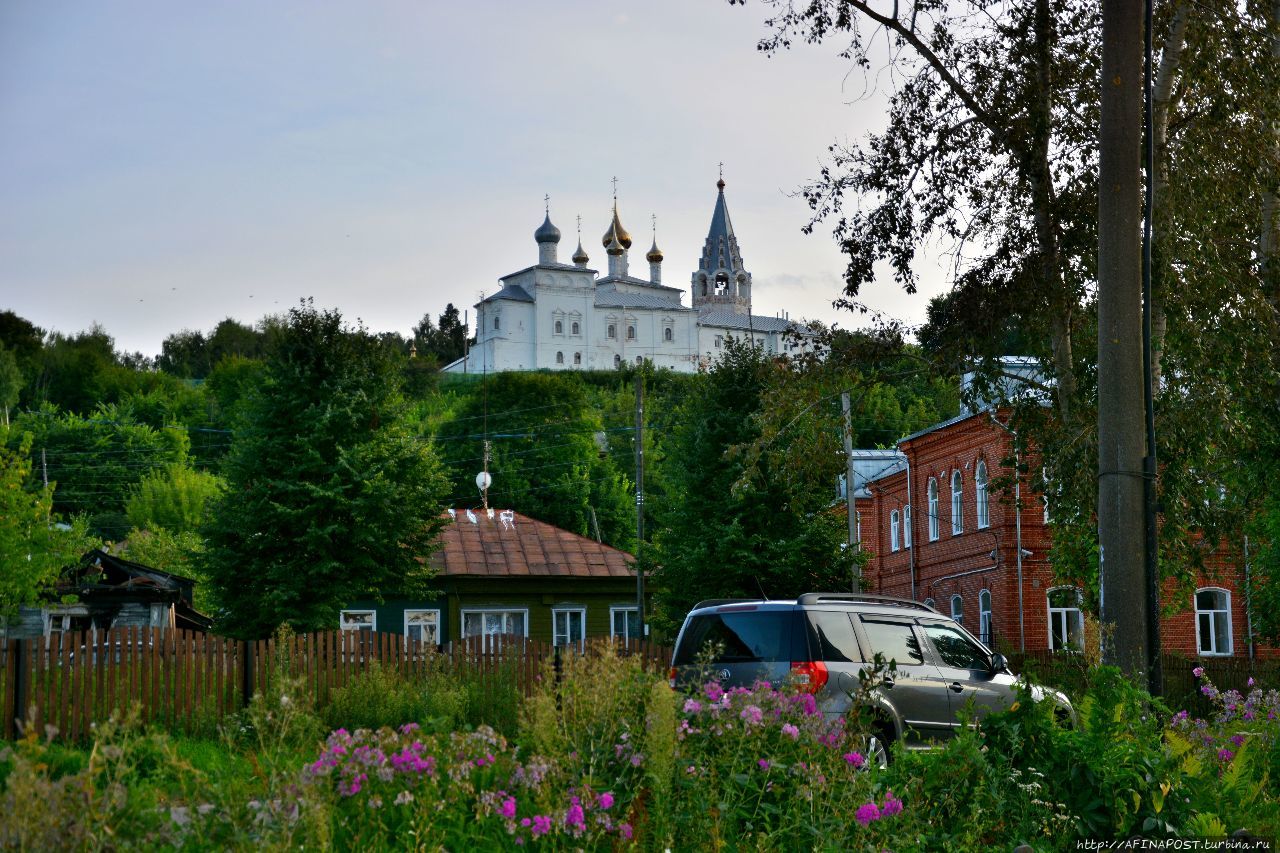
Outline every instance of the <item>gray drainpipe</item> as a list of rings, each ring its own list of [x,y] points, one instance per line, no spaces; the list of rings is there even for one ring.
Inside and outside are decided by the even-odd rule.
[[[1245,606],[1248,640],[1249,659],[1254,661],[1255,653],[1254,634],[1252,620],[1251,581],[1251,569],[1249,557],[1249,540],[1247,534],[1243,538],[1243,550],[1245,574]]]
[[[1024,654],[1026,650],[1025,639],[1025,628],[1023,586],[1023,552],[1021,530],[1021,518],[1022,508],[1020,494],[1020,453],[1017,442],[1018,437],[1017,432],[998,420],[995,415],[994,411],[989,411],[989,417],[992,422],[1012,435],[1014,440],[1013,444],[1015,455],[1015,511],[1016,555],[1019,615],[1020,652]]]
[[[917,540],[914,530],[915,511],[912,509],[909,527],[910,529],[911,545],[908,549],[909,561],[909,570],[911,586],[911,596],[914,601],[917,597],[916,575],[915,568],[915,544]],[[907,504],[909,508],[913,507],[912,500],[912,492],[911,465],[909,455],[903,453],[907,468]]]

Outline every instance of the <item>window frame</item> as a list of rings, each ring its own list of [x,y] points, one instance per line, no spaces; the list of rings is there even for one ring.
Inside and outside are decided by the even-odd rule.
[[[952,620],[962,625],[964,617],[963,596],[958,593],[954,593],[950,598],[950,616]]]
[[[377,609],[365,608],[340,609],[339,620],[339,630],[357,632],[367,630],[371,632],[376,632],[377,628]],[[345,617],[349,614],[370,614],[371,620],[367,629],[362,625],[350,627],[345,624]]]
[[[587,606],[566,604],[552,607],[552,643],[553,647],[573,645],[575,641],[571,635],[572,624],[571,619],[566,626],[568,630],[564,633],[565,641],[561,642],[561,634],[558,623],[560,617],[575,614],[579,615],[581,635],[576,640],[579,651],[583,651],[585,646],[587,619]]]
[[[633,341],[637,340],[637,327],[633,324],[628,324],[626,331],[628,341]]]
[[[989,498],[989,478],[985,460],[979,459],[975,467],[975,490],[977,525],[978,530],[990,527]]]
[[[574,337],[580,335],[580,323],[577,321],[573,321],[571,324],[571,333]]]
[[[890,514],[890,552],[896,552],[900,550],[900,515],[898,509],[893,509]]]
[[[987,646],[991,646],[993,638],[993,604],[992,595],[989,589],[985,588],[979,592],[979,640]]]
[[[1079,588],[1071,586],[1057,586],[1046,590],[1046,603],[1048,614],[1048,646],[1050,651],[1071,652],[1083,651],[1084,638],[1083,595]],[[1052,600],[1054,592],[1069,591],[1074,593],[1076,604],[1072,607],[1054,606]],[[1074,647],[1070,645],[1071,632],[1066,620],[1073,612],[1076,616],[1076,625],[1080,646]],[[1055,644],[1055,614],[1062,617],[1062,635],[1064,645],[1060,647]]]
[[[963,475],[959,469],[954,469],[951,478],[951,536],[957,536],[963,534],[964,530],[963,509]]]
[[[617,328],[616,323],[607,324],[606,337],[610,339],[617,339]]]
[[[574,352],[574,365],[579,367],[582,363],[582,356],[581,352]]]
[[[619,615],[628,614],[634,614],[638,623],[639,617],[639,608],[635,605],[611,605],[609,609],[610,613],[610,637],[614,639],[622,639],[624,643],[643,639],[643,625],[638,626],[641,636],[635,637],[630,637],[630,618],[623,618],[623,630],[620,634],[617,630],[617,620]]]
[[[564,335],[564,329],[563,320],[559,319],[554,320],[553,334],[558,335]]]
[[[527,639],[529,635],[529,608],[516,606],[493,606],[489,607],[475,607],[461,608],[459,614],[459,637],[465,639],[469,636],[466,632],[466,616],[470,614],[509,613],[519,613],[523,615],[523,636]],[[493,636],[483,632],[480,636]]]
[[[903,506],[902,523],[902,536],[904,549],[910,549],[912,546],[911,521],[911,508],[909,504]]]
[[[439,645],[441,641],[442,614],[440,608],[405,608],[403,612],[404,636],[407,642],[415,642],[425,645]],[[424,639],[412,640],[410,636],[410,614],[435,614],[435,642],[431,643]]]
[[[664,328],[664,342],[674,342],[674,331],[672,327],[669,326]]]
[[[559,365],[565,364],[564,351],[557,351],[556,356],[555,363]]]
[[[1234,640],[1231,613],[1231,591],[1222,587],[1202,587],[1197,589],[1193,600],[1195,621],[1197,655],[1204,657],[1230,657],[1234,650]],[[1199,600],[1200,594],[1204,592],[1221,594],[1224,604],[1223,608],[1202,609]],[[1217,622],[1219,617],[1225,620],[1227,649],[1224,651],[1217,649]],[[1204,638],[1201,629],[1201,616],[1207,616],[1210,621],[1209,637],[1211,649],[1205,651]]]
[[[940,537],[940,526],[939,509],[940,496],[936,477],[930,477],[927,486],[927,500],[929,524],[929,541],[938,541]]]

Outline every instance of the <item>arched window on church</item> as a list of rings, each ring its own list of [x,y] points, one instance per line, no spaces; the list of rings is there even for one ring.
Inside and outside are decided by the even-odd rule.
[[[580,324],[576,321],[571,324],[572,335],[576,336],[580,334]]]
[[[667,342],[673,342],[673,328],[667,327],[664,331],[664,340]]]
[[[616,326],[613,324],[609,324],[607,328],[607,338],[613,339],[617,337],[616,330]]]
[[[564,352],[556,352],[556,364],[564,364]]]
[[[627,340],[636,340],[636,329],[634,325],[629,325],[627,328]]]
[[[621,367],[621,356],[615,353],[614,358],[614,364],[615,368]]]
[[[494,330],[500,330],[500,317],[495,315],[493,326]]]
[[[582,354],[579,352],[574,352],[574,365],[582,365]]]
[[[557,319],[554,324],[554,333],[559,335],[563,334],[563,321]]]
[[[643,364],[643,360],[642,356],[636,356],[636,363],[637,365],[641,365]]]

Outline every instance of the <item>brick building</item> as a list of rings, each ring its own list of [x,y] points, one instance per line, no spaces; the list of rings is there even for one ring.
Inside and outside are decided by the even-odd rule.
[[[1014,437],[1007,424],[1008,411],[989,408],[955,417],[902,439],[893,450],[854,451],[854,503],[862,548],[872,555],[863,575],[873,591],[926,602],[957,619],[985,641],[1006,652],[1083,648],[1085,626],[1080,585],[1056,580],[1049,560],[1052,526],[1047,505],[1024,476],[1020,481],[1004,462],[1015,460]],[[1161,633],[1164,650],[1190,656],[1279,657],[1277,650],[1250,644],[1252,634],[1239,549],[1228,545],[1214,554],[1210,575],[1200,578],[1195,593],[1176,614],[1162,619]],[[1173,586],[1165,585],[1165,601],[1174,594]],[[992,481],[1012,484],[997,490]]]

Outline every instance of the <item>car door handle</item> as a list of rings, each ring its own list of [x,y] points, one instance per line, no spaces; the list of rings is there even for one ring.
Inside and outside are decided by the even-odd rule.
[[[959,693],[963,692],[964,687],[960,682],[956,681],[957,682],[953,682],[949,685],[949,689],[954,692]]]

